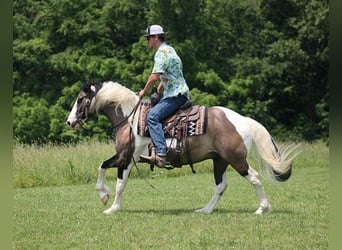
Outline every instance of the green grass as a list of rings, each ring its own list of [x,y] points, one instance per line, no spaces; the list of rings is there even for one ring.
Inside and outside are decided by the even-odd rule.
[[[328,168],[309,167],[295,170],[291,179],[287,183],[277,184],[263,181],[267,193],[273,209],[271,213],[261,216],[252,214],[257,208],[257,199],[253,188],[249,183],[234,172],[230,172],[228,176],[229,186],[212,215],[194,214],[193,210],[206,204],[211,196],[213,189],[213,176],[208,173],[182,176],[175,178],[156,177],[149,180],[157,189],[150,188],[142,179],[134,178],[129,180],[127,188],[124,194],[122,211],[108,216],[101,214],[105,208],[101,205],[93,184],[74,185],[55,187],[40,187],[20,189],[14,189],[13,215],[14,213],[13,240],[14,249],[328,249]],[[109,181],[110,186],[114,186],[114,181]]]
[[[329,171],[329,148],[321,143],[310,144],[304,143],[301,148],[302,153],[295,159],[292,178],[287,182],[278,184],[261,179],[273,209],[272,213],[261,216],[253,215],[258,206],[257,197],[252,186],[234,171],[230,169],[228,173],[228,188],[212,215],[195,214],[193,210],[204,206],[211,198],[214,186],[210,160],[195,165],[198,174],[193,175],[189,167],[170,171],[157,169],[151,173],[147,164],[139,164],[140,173],[157,189],[152,189],[139,175],[136,169],[133,170],[123,197],[122,211],[107,217],[101,213],[105,208],[101,203],[95,189],[98,165],[114,153],[113,143],[86,142],[75,146],[62,145],[28,146],[14,143],[13,154],[14,163],[13,174],[13,249],[292,249],[328,249]],[[112,169],[107,172],[106,184],[114,188],[116,179],[116,170]],[[249,160],[252,165],[261,164],[252,155]],[[114,201],[112,195],[108,205]]]
[[[75,145],[32,145],[32,146],[14,143],[13,156],[13,187],[20,187],[48,186],[61,185],[65,185],[81,183],[91,183],[96,177],[98,167],[102,161],[110,157],[114,154],[114,143],[86,142]]]
[[[29,146],[15,143],[13,150],[13,187],[17,188],[41,186],[56,186],[77,184],[92,183],[96,181],[97,175],[97,169],[103,160],[107,159],[114,154],[114,144],[111,142],[106,143],[94,142],[84,142],[76,145],[45,145],[41,146],[37,145]],[[309,144],[304,142],[300,148],[302,152],[295,160],[295,168],[310,167],[327,167],[329,162],[329,154],[328,147],[322,143]],[[192,174],[189,166],[183,166],[183,168],[170,171],[160,171],[150,172],[147,164],[139,164],[141,172],[145,176],[150,177],[156,175],[162,175],[166,177],[187,175]],[[195,169],[198,173],[212,173],[212,161],[208,160],[194,165]],[[257,167],[261,163],[252,153],[249,160],[251,165]],[[116,177],[116,171],[110,170],[107,179],[112,179]],[[132,171],[131,178],[139,177],[138,171]],[[281,149],[288,144],[280,144]]]

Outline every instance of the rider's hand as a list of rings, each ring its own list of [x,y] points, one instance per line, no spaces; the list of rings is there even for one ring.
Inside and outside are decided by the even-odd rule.
[[[138,94],[139,98],[142,99],[145,94],[144,90],[141,90]]]
[[[157,93],[161,93],[163,89],[163,86],[162,82],[160,82],[157,88]]]

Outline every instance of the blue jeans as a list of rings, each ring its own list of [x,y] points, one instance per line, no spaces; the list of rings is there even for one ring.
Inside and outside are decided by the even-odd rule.
[[[178,95],[177,97],[173,97],[161,99],[159,103],[154,106],[150,111],[147,117],[147,123],[149,128],[149,132],[152,140],[154,144],[157,155],[162,156],[166,156],[167,152],[167,147],[165,139],[164,132],[162,126],[162,122],[171,115],[175,113],[179,108],[181,106],[187,101],[187,97],[183,95]]]

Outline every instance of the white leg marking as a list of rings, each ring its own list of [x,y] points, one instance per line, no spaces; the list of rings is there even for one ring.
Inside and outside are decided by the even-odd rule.
[[[114,201],[110,208],[107,209],[103,211],[103,213],[108,215],[109,214],[119,211],[121,207],[121,204],[122,194],[125,189],[128,179],[129,174],[133,166],[133,163],[131,162],[127,169],[123,171],[123,179],[121,179],[117,178],[116,188],[115,192],[115,196]]]
[[[104,178],[106,170],[106,169],[101,168],[101,165],[98,170],[98,177],[96,185],[96,190],[97,190],[101,200],[102,201],[105,206],[107,202],[109,197],[110,188],[104,184]]]
[[[267,199],[265,191],[262,185],[260,180],[259,175],[251,166],[249,166],[248,175],[244,177],[253,185],[256,191],[257,195],[259,199],[259,207],[255,212],[255,214],[261,215],[261,214],[272,211],[271,210],[271,206]]]
[[[134,166],[134,162],[132,160],[126,170],[123,171],[123,179],[121,179],[117,178],[115,193],[115,197],[113,203],[110,208],[107,209],[102,212],[105,214],[110,214],[120,210],[121,206],[121,203],[122,195],[125,189],[128,180],[129,174]],[[135,147],[135,151],[133,155],[135,162],[137,162],[139,158],[139,157],[143,151],[147,152],[148,148],[147,147],[151,139],[139,136],[136,136]],[[135,136],[136,134],[136,126],[134,126],[135,130],[134,131]]]
[[[206,206],[201,209],[198,209],[194,211],[197,213],[201,213],[208,214],[212,213],[216,205],[220,199],[222,195],[226,189],[228,184],[227,183],[226,172],[225,172],[222,177],[222,182],[219,184],[215,186],[215,189],[214,194],[210,201],[208,202]]]

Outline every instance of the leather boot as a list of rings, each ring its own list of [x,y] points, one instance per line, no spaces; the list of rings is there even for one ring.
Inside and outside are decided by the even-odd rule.
[[[161,168],[164,168],[166,160],[166,157],[161,156],[157,155],[153,156],[148,156],[140,155],[140,161],[143,162],[152,163],[156,165]]]
[[[166,160],[166,159],[165,155],[164,157],[162,156],[156,155],[156,163],[155,163],[158,167],[163,168],[164,168]]]

